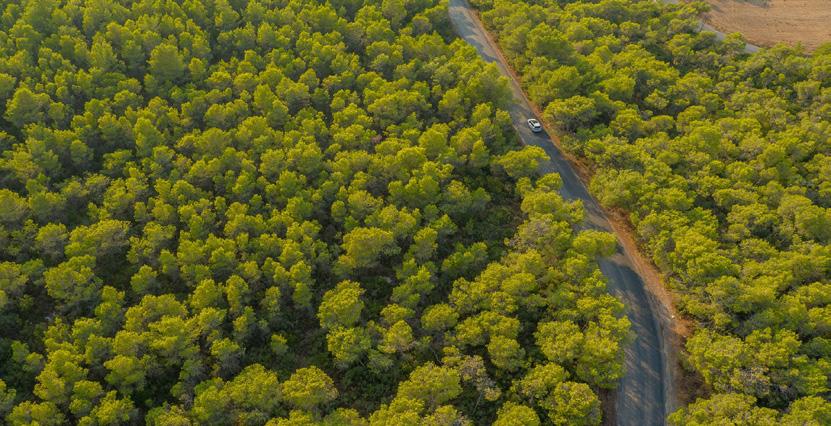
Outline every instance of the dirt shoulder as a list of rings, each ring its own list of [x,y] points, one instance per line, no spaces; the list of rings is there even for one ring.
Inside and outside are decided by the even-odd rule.
[[[825,42],[831,42],[831,1],[825,0],[706,0],[711,6],[712,10],[703,17],[705,21],[720,31],[727,33],[738,32],[744,35],[745,39],[755,45],[768,47],[780,42],[791,45],[802,44],[808,51],[812,51]]]

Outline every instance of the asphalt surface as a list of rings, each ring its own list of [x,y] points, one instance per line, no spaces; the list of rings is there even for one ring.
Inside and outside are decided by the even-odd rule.
[[[676,408],[672,376],[674,370],[668,354],[669,313],[645,288],[643,279],[639,276],[629,255],[619,244],[617,255],[599,261],[601,270],[607,278],[610,292],[623,301],[635,336],[632,342],[625,350],[625,375],[621,381],[615,395],[613,424],[638,426],[663,425],[668,414]],[[581,200],[586,210],[586,220],[583,227],[613,232],[612,227],[598,203],[589,193],[572,166],[555,145],[546,132],[532,133],[525,120],[536,117],[533,110],[519,83],[513,76],[494,43],[489,37],[467,0],[449,0],[449,16],[458,35],[474,47],[486,61],[496,64],[502,74],[508,78],[513,95],[514,101],[509,110],[514,125],[523,143],[540,147],[548,154],[549,160],[540,166],[545,173],[557,172],[564,182],[560,193],[568,200]]]

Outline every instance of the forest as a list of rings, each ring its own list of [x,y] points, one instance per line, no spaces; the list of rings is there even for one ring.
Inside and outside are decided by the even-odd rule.
[[[674,425],[731,424],[831,425],[831,278],[831,43],[809,55],[801,48],[778,46],[748,55],[740,35],[728,35],[722,42],[712,32],[699,32],[699,16],[708,7],[699,1],[677,5],[658,1],[472,0],[520,77],[531,99],[544,111],[545,120],[557,129],[562,145],[592,168],[591,190],[607,208],[624,213],[632,224],[645,251],[665,275],[685,315],[693,319],[696,331],[687,339],[682,363],[701,383],[689,404],[669,416]]]
[[[469,425],[598,425],[602,419],[601,397],[621,378],[623,349],[631,337],[622,304],[608,293],[596,260],[616,250],[613,235],[579,228],[584,207],[559,196],[560,177],[537,172],[544,151],[520,146],[505,108],[511,97],[506,80],[451,31],[444,0],[0,0],[0,393],[0,417],[8,425]],[[653,183],[635,170],[610,168],[605,181],[620,173],[641,194],[658,194],[673,206],[688,205],[680,214],[655,208],[639,223],[654,232],[653,247],[671,231],[658,228],[667,215],[690,223],[666,266],[695,263],[696,255],[681,247],[709,250],[706,263],[684,268],[683,284],[718,274],[720,278],[691,288],[688,309],[719,321],[691,342],[692,363],[701,367],[719,362],[712,345],[727,341],[748,358],[708,377],[718,391],[730,386],[749,368],[773,366],[742,388],[738,403],[796,407],[804,417],[820,411],[829,350],[826,270],[831,256],[824,245],[831,165],[804,136],[822,137],[821,110],[799,113],[799,106],[821,102],[823,71],[801,86],[799,97],[781,97],[782,80],[814,76],[809,60],[779,49],[747,71],[735,67],[730,82],[763,66],[789,67],[769,74],[770,88],[741,91],[743,103],[774,99],[789,115],[758,108],[750,118],[722,118],[736,137],[750,138],[748,154],[763,146],[761,136],[794,133],[765,158],[776,163],[763,169],[724,154],[719,171],[733,170],[747,180],[746,189],[723,190],[717,199],[755,219],[718,240],[718,213],[685,189],[648,190],[695,166],[678,157],[671,165],[654,160],[626,137],[651,128],[633,105],[611,126],[633,132],[624,134],[599,128],[613,114],[612,101],[578,123],[632,158],[659,169],[666,180]],[[596,85],[645,90],[626,77],[601,83],[611,68],[577,86],[548,92],[561,98]],[[720,102],[706,95],[707,107],[692,105],[679,123],[699,129]],[[598,49],[596,54],[641,60],[651,54],[644,48],[622,52],[619,45]],[[677,44],[691,62],[709,55],[690,48],[708,42],[687,37]],[[581,68],[592,65],[562,36],[554,41]],[[641,144],[659,149],[671,133],[656,133]],[[612,44],[615,25],[587,16],[594,32],[608,27]],[[545,8],[547,22],[556,23],[562,10],[553,2]],[[791,186],[802,179],[817,183],[815,189],[800,192]],[[654,81],[663,88],[678,74],[665,65],[666,78]],[[725,307],[706,301],[718,289],[718,300],[736,299]],[[504,2],[488,16],[511,18]],[[702,71],[687,81],[719,83]],[[718,122],[694,132],[712,139]],[[795,208],[811,204],[810,217],[794,216]],[[740,252],[748,257],[737,270],[729,260]],[[727,178],[702,176],[712,189]],[[754,190],[763,175],[767,181],[765,196]],[[797,131],[782,128],[797,120],[805,124]],[[596,101],[582,96],[567,104]],[[671,128],[672,117],[656,120]]]

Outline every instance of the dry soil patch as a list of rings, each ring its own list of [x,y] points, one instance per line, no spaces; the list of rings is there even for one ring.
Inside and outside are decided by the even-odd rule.
[[[822,44],[831,41],[831,0],[706,0],[712,7],[712,11],[705,15],[705,20],[714,27],[725,33],[740,32],[750,43],[761,46],[770,46],[778,42],[794,45],[801,43],[807,50],[812,51]]]

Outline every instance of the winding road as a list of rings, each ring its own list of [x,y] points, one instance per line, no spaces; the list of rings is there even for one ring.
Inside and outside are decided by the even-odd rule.
[[[625,374],[614,396],[613,412],[613,424],[638,426],[663,425],[667,415],[677,407],[674,377],[677,373],[677,357],[671,310],[644,282],[630,253],[619,243],[618,252],[613,256],[600,261],[600,268],[608,279],[610,292],[621,299],[625,305],[635,337],[625,351]],[[568,200],[581,200],[586,210],[585,228],[615,232],[621,242],[623,237],[617,233],[599,204],[589,193],[573,167],[546,132],[532,133],[526,124],[527,118],[536,116],[534,109],[498,48],[485,29],[467,0],[449,0],[449,17],[458,35],[474,47],[485,60],[495,64],[503,75],[508,78],[514,101],[509,110],[515,128],[524,144],[541,147],[550,157],[541,167],[545,173],[557,172],[564,182],[560,193]]]

